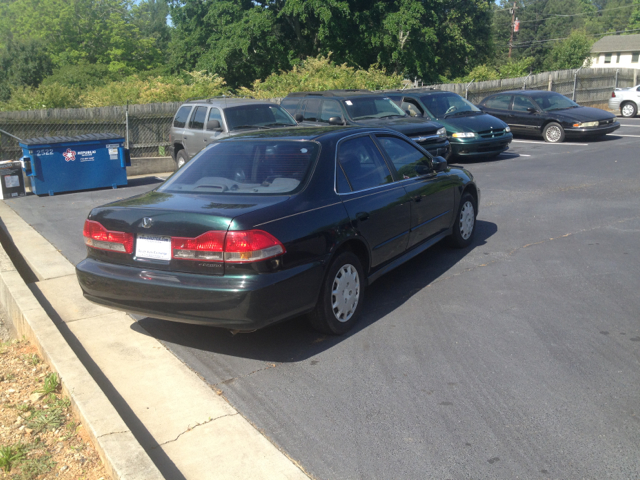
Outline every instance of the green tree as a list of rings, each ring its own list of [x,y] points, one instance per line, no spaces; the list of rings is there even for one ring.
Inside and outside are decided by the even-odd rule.
[[[170,65],[174,71],[197,68],[224,76],[231,87],[248,86],[257,78],[264,79],[271,73],[289,69],[307,57],[330,54],[335,63],[366,69],[375,64],[387,71],[410,77],[416,76],[426,80],[437,80],[441,74],[453,75],[464,74],[467,69],[488,60],[492,52],[490,33],[491,8],[487,0],[255,0],[212,0],[208,2],[197,0],[172,0],[170,7],[175,30],[172,39]]]
[[[578,68],[582,66],[586,60],[590,60],[590,50],[594,40],[581,31],[576,30],[572,32],[568,38],[555,44],[550,52],[545,65],[547,70],[561,70]]]
[[[0,101],[5,101],[10,97],[12,89],[22,86],[37,87],[47,75],[51,74],[53,69],[53,64],[42,42],[28,39],[24,41],[17,41],[11,40],[6,43],[5,47],[0,49]]]

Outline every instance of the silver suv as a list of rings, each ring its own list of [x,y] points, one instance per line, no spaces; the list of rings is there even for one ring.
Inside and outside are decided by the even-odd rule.
[[[185,102],[178,110],[174,117],[169,136],[169,151],[178,168],[182,166],[211,142],[223,138],[251,131],[276,128],[295,127],[299,125],[288,112],[277,104],[253,99],[219,97]]]
[[[640,85],[628,88],[618,88],[613,92],[608,104],[609,109],[615,111],[619,111],[623,117],[630,118],[636,116],[640,107]]]

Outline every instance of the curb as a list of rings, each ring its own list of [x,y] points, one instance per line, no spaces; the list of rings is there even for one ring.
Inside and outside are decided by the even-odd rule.
[[[164,478],[105,395],[72,350],[52,320],[47,314],[22,278],[2,246],[0,246],[0,302],[4,305],[9,320],[18,336],[24,336],[33,343],[52,370],[58,373],[63,391],[70,399],[72,408],[80,418],[103,462],[108,473],[113,479],[132,480],[152,480]]]

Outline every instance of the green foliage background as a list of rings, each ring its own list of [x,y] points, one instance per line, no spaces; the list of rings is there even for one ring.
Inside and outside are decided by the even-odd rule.
[[[183,100],[191,98],[233,93],[271,99],[294,90],[318,90],[334,88],[392,88],[416,77],[428,83],[509,78],[545,70],[576,68],[584,63],[593,42],[608,32],[640,33],[640,0],[514,0],[521,30],[515,34],[511,58],[508,54],[512,0],[139,0],[0,0],[0,110],[98,106]]]

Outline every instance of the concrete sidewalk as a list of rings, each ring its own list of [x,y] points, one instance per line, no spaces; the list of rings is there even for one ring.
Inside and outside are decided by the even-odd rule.
[[[127,314],[92,304],[85,300],[76,279],[74,267],[47,241],[10,208],[10,204],[0,200],[1,225],[37,279],[29,287],[55,325],[107,397],[124,422],[166,479],[304,479],[308,478],[298,466],[259,432],[222,397],[143,329]],[[55,357],[58,352],[47,352],[48,356]]]

